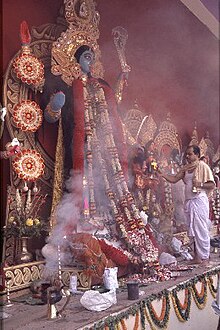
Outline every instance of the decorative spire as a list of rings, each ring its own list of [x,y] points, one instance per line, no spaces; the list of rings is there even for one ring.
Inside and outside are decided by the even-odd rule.
[[[195,121],[195,125],[192,133],[191,140],[189,144],[189,146],[193,145],[197,145],[199,144],[198,137],[197,127],[197,123]]]

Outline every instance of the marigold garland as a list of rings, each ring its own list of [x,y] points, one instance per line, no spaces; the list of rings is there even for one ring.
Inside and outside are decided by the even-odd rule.
[[[133,329],[134,330],[138,330],[139,326],[139,312],[137,311],[135,315],[135,323]],[[122,319],[121,318],[120,323],[122,327],[122,330],[128,330],[128,329],[127,327],[124,319]],[[117,324],[117,329],[121,329],[119,327],[119,324]]]
[[[145,305],[145,301],[141,301],[140,304],[139,309],[140,313],[140,317],[141,325],[142,329],[145,329],[145,311],[146,307]]]
[[[151,330],[156,330],[156,329],[153,324],[153,322],[152,322],[150,317],[147,311],[147,310],[146,306],[144,309],[144,313],[150,326]]]
[[[199,309],[203,309],[205,307],[207,300],[207,283],[205,278],[203,279],[201,279],[202,286],[200,294],[198,291],[196,287],[196,283],[193,283],[190,289],[191,289],[192,294],[195,302],[197,306]]]
[[[120,322],[122,326],[122,330],[127,330],[126,323],[125,325],[125,321],[123,318]]]
[[[139,326],[139,313],[138,310],[135,316],[135,320],[134,329],[132,330],[138,330]]]
[[[150,310],[146,308],[148,302],[150,303],[156,299],[161,299],[165,294],[169,303],[169,292],[167,289],[156,294],[153,294],[146,298],[140,301],[126,310],[113,316],[111,315],[104,319],[98,321],[91,326],[93,327],[86,327],[85,330],[105,330],[105,327],[109,326],[109,330],[122,330],[120,326],[123,319],[128,319],[131,315],[135,316],[138,312],[140,316],[140,325],[141,329],[146,329],[146,319],[150,326],[151,330],[157,330],[153,323],[155,323],[153,318],[153,314],[150,314]],[[177,292],[181,290],[188,289],[190,293],[194,294],[194,299],[200,297],[200,304],[202,297],[206,302],[207,298],[207,282],[209,277],[219,274],[220,266],[218,266],[203,274],[190,279],[188,281],[178,284],[175,289]],[[195,291],[190,287],[194,286],[198,282],[203,282],[203,287],[199,294],[197,289]],[[167,323],[165,323],[163,328],[166,328],[168,324],[170,311],[170,303],[167,318]],[[186,308],[186,296],[183,304],[180,303],[181,308]],[[197,302],[197,307],[201,309],[198,304]],[[162,328],[161,322],[159,327]]]
[[[216,298],[217,291],[217,287],[215,288],[213,284],[213,279],[209,276],[208,278],[207,276],[207,281],[209,288],[211,294],[213,298]]]
[[[171,294],[171,297],[176,315],[179,320],[179,321],[184,322],[188,320],[190,316],[191,298],[191,293],[189,288],[185,288],[185,294],[184,303],[182,304],[179,299],[177,295],[177,290],[173,290]]]
[[[170,306],[169,295],[167,291],[166,290],[162,296],[162,309],[159,318],[153,306],[151,301],[147,301],[146,304],[147,306],[151,317],[156,326],[157,326],[160,328],[164,328],[167,326],[169,319],[170,310]]]

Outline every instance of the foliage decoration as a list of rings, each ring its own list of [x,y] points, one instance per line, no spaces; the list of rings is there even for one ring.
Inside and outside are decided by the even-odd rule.
[[[153,301],[155,297],[153,297],[147,301],[146,300],[146,305],[149,311],[151,317],[155,325],[160,328],[165,328],[167,325],[169,320],[170,308],[169,292],[166,290],[165,290],[162,292],[162,308],[160,316],[158,316],[152,304],[152,300]],[[159,297],[160,299],[161,297],[161,296]]]
[[[210,292],[214,299],[216,298],[217,292],[217,287],[215,288],[213,284],[213,280],[211,276],[209,276],[207,277],[207,281],[209,288]]]
[[[201,290],[201,292],[199,293],[196,287],[196,283],[193,283],[191,287],[192,295],[193,293],[194,300],[196,304],[199,309],[203,309],[205,307],[207,300],[207,283],[205,278],[204,277],[201,281],[202,285]]]
[[[182,305],[179,299],[177,294],[177,290],[175,289],[172,291],[171,296],[175,312],[177,317],[178,317],[179,321],[183,322],[187,321],[190,317],[191,298],[191,293],[189,288],[186,288],[184,289],[185,293],[184,303]]]
[[[207,298],[207,284],[211,277],[220,273],[220,266],[217,266],[200,275],[194,277],[184,282],[179,283],[174,289],[169,290],[164,290],[156,294],[153,294],[140,301],[126,310],[120,313],[106,317],[92,325],[92,327],[87,327],[83,330],[104,330],[121,329],[120,325],[124,324],[126,326],[125,320],[129,318],[132,315],[137,317],[137,313],[139,313],[141,328],[143,330],[147,329],[146,320],[149,324],[151,330],[156,330],[155,325],[160,328],[166,328],[168,325],[170,313],[170,297],[173,303],[174,309],[176,303],[176,314],[180,322],[189,320],[190,314],[192,295],[193,294],[197,307],[200,309],[204,308]],[[152,305],[152,301],[157,299],[158,300],[163,299],[163,305],[160,317],[157,315]],[[185,289],[185,297],[184,302],[182,305],[177,297],[177,292]],[[198,292],[195,286],[197,282],[202,282],[201,292]],[[212,287],[213,291],[216,291],[212,283],[208,288]]]

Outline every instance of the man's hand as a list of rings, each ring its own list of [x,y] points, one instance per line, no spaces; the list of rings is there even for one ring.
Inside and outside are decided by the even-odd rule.
[[[197,180],[196,179],[195,177],[192,181],[193,187],[197,188],[201,188],[201,184],[203,184]]]

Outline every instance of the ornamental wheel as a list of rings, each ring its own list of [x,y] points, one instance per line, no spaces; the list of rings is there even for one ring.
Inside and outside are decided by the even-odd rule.
[[[24,180],[25,181],[34,181],[38,179],[39,177],[43,175],[45,166],[44,163],[42,156],[35,150],[29,149],[23,149],[16,157],[12,163],[13,168],[14,170],[17,174],[19,178]]]

